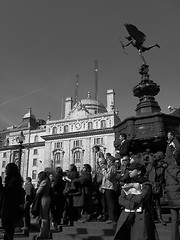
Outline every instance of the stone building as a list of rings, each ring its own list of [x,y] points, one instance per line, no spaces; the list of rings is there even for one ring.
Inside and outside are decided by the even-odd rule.
[[[5,130],[1,131],[0,166],[1,175],[4,179],[6,164],[10,162],[16,162],[21,169],[21,173],[24,179],[28,176],[30,176],[34,185],[37,183],[37,173],[45,169],[54,169],[58,166],[62,166],[63,170],[67,170],[72,162],[77,166],[78,170],[81,170],[84,163],[89,163],[94,169],[95,165],[95,159],[94,146],[99,146],[101,150],[104,154],[110,152],[113,156],[115,153],[114,145],[115,135],[112,127],[120,122],[117,111],[115,113],[115,93],[112,89],[107,91],[106,107],[99,101],[91,98],[90,92],[86,98],[81,100],[74,104],[71,97],[65,99],[65,111],[63,119],[51,120],[50,113],[47,120],[37,119],[32,113],[31,108],[24,116],[20,125],[9,127]]]

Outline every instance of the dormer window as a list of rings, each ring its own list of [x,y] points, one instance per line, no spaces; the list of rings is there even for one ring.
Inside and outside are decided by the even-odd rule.
[[[89,130],[93,129],[93,123],[92,122],[88,122],[88,130]]]
[[[34,142],[38,142],[38,136],[37,134],[34,138]]]
[[[57,127],[53,127],[52,130],[52,134],[57,134]]]
[[[65,125],[64,128],[64,133],[67,133],[68,131],[68,125]]]
[[[105,128],[106,126],[106,122],[107,121],[103,120],[101,122],[101,128]]]

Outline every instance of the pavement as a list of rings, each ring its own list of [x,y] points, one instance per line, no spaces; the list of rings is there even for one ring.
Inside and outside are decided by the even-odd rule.
[[[159,237],[160,240],[170,240],[171,238],[171,234],[170,223],[169,219],[170,215],[166,214],[168,215],[164,215],[163,218],[166,221],[167,225],[168,226],[163,226],[163,225],[159,223],[156,223],[155,222]],[[21,233],[16,233],[15,235],[15,239],[26,240],[31,240],[35,239],[32,237],[37,234],[38,234],[39,230],[37,227],[37,223],[33,222],[32,221],[32,225],[35,227],[33,229],[29,231],[29,236],[25,236]],[[58,232],[52,231],[52,239],[57,240],[65,240],[68,238],[64,238],[63,232]],[[90,235],[87,239],[93,239]],[[111,239],[113,237],[111,237],[107,239]],[[98,222],[95,223],[98,225]],[[0,237],[1,239],[3,238],[1,237]],[[103,239],[103,238],[104,237],[100,238]],[[83,222],[82,225],[83,227]],[[63,227],[62,228],[63,230]]]

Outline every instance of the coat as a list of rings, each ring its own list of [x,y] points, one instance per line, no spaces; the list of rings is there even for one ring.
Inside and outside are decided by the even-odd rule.
[[[175,159],[178,164],[180,165],[180,143],[178,139],[176,138],[174,138],[174,139],[167,143],[165,157],[165,163],[166,161],[168,165],[172,163],[174,159]]]
[[[159,240],[159,239],[152,215],[152,211],[150,203],[151,201],[151,185],[148,181],[144,179],[144,181],[142,181],[142,193],[138,195],[131,194],[127,196],[123,190],[119,198],[119,204],[125,208],[130,209],[132,210],[137,208],[138,206],[142,206],[142,211],[140,212],[126,212],[124,209],[122,212],[117,223],[116,232],[114,236],[113,240],[125,240],[123,239],[130,240]]]
[[[168,166],[165,172],[165,176],[166,188],[165,186],[167,198],[168,204],[171,208],[180,208],[180,167],[177,165],[173,163],[169,165]]]
[[[22,207],[25,201],[25,191],[23,187],[22,188],[22,183],[15,177],[13,177],[5,186],[3,189],[2,203],[1,214],[2,222],[4,223],[11,219],[15,222],[20,218],[21,218],[23,214]]]
[[[128,141],[127,139],[123,141],[117,149],[118,151],[119,149],[120,155],[121,158],[125,156],[128,156],[129,154],[130,148],[130,144],[129,139]]]
[[[41,213],[41,209],[49,209],[50,205],[50,194],[51,184],[49,180],[48,179],[44,179],[40,184],[36,192],[36,196],[39,195],[41,196],[40,211]]]

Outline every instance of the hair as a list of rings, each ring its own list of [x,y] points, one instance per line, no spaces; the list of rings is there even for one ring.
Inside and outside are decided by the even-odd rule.
[[[49,179],[48,175],[45,171],[41,171],[40,173],[39,171],[38,177],[40,181],[41,182],[46,179]]]
[[[28,177],[25,179],[29,182],[31,182],[32,181],[31,177]]]
[[[56,167],[56,174],[63,174],[63,171],[61,167],[59,166],[60,167]]]
[[[73,172],[77,172],[77,168],[75,164],[70,164],[70,171]]]
[[[171,136],[175,137],[176,135],[174,131],[169,131],[167,132],[171,134]]]
[[[12,162],[13,163],[8,163],[6,166],[6,174],[5,181],[5,185],[9,183],[9,181],[13,178],[17,178],[21,184],[23,184],[23,180],[21,176],[18,168],[16,164]]]
[[[84,164],[84,168],[86,169],[86,172],[91,172],[91,166],[88,164]]]
[[[115,157],[111,156],[109,158],[108,156],[108,160],[112,163],[115,163]]]
[[[98,146],[94,146],[94,149],[97,149],[99,152],[100,148],[99,146]]]
[[[111,155],[112,154],[108,152],[107,154],[106,152],[106,157],[110,157]]]
[[[127,139],[127,135],[124,133],[120,133],[120,137],[121,136],[125,139]]]

